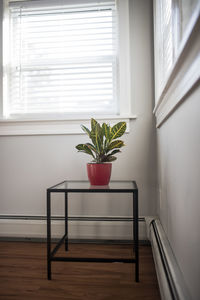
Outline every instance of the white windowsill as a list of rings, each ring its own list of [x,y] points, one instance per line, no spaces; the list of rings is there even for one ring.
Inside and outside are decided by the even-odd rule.
[[[88,127],[90,127],[90,117],[80,117],[76,118],[72,118],[64,119],[50,119],[52,120],[44,119],[41,120],[37,119],[0,119],[0,136],[21,135],[52,135],[73,134],[85,134],[81,129],[80,125],[83,124]],[[101,123],[106,122],[112,125],[118,122],[123,121],[127,123],[127,131],[128,133],[130,128],[129,123],[131,119],[137,119],[136,115],[132,115],[126,116],[120,115],[122,116],[93,116]]]

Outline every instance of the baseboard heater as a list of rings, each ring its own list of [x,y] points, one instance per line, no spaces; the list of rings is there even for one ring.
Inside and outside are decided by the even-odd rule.
[[[192,300],[192,299],[185,284],[184,279],[177,262],[173,253],[166,235],[159,220],[152,218],[146,218],[147,229],[147,233],[151,243],[153,255],[159,286],[161,297],[162,300]]]

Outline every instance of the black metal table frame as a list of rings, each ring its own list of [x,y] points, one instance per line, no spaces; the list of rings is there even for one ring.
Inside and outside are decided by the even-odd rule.
[[[90,187],[90,189],[65,189],[61,188],[61,190],[55,187],[68,181],[64,181],[51,187],[47,189],[47,272],[48,280],[51,280],[51,261],[78,262],[90,262],[101,263],[99,262],[108,263],[116,262],[131,263],[135,263],[135,281],[139,283],[139,253],[138,230],[138,191],[137,186],[134,181],[135,189],[124,189],[126,190],[119,189],[115,189],[109,190],[109,188],[103,188],[99,189]],[[135,254],[135,258],[101,258],[67,257],[56,257],[55,255],[58,250],[63,243],[65,243],[65,250],[68,251],[68,193],[132,193],[133,197],[133,250]],[[65,193],[65,233],[56,245],[52,251],[51,249],[51,193]]]

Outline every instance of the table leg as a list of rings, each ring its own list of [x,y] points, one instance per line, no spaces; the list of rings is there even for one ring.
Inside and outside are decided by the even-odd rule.
[[[65,241],[65,250],[68,251],[68,194],[69,193],[65,192],[65,236],[66,234]]]
[[[48,280],[51,280],[51,198],[50,191],[47,191],[47,274]]]
[[[138,282],[139,282],[139,253],[138,230],[138,192],[137,190],[133,192],[133,209],[134,225],[133,232],[134,238],[133,236],[134,241],[134,245],[135,259],[136,260],[135,267],[135,281]]]

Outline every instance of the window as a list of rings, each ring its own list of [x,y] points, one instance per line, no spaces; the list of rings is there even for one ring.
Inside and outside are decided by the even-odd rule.
[[[128,120],[137,118],[131,113],[130,92],[129,22],[129,0],[8,0],[4,0],[3,39],[3,100],[0,104],[0,135],[63,134],[81,134],[80,123],[89,124],[91,116],[102,122],[108,122],[126,121],[128,126]]]
[[[97,4],[93,1],[35,1],[9,1],[9,12],[10,44],[8,75],[8,95],[4,113],[8,116],[23,115],[64,113],[71,114],[88,114],[93,113],[118,114],[117,87],[117,33],[116,10],[115,1],[101,1]]]
[[[172,66],[173,58],[173,47],[172,24],[172,0],[163,0],[161,1],[155,1],[156,18],[155,27],[155,34],[157,39],[155,47],[156,74],[156,98],[158,98],[163,88],[168,76]]]
[[[200,45],[199,41],[200,23],[200,1],[196,0],[179,0],[154,0],[154,40],[155,62],[155,99],[156,104],[154,111],[157,121],[157,127],[161,126],[164,121],[173,113],[182,101],[187,98],[185,96],[194,89],[199,79],[200,73]]]

